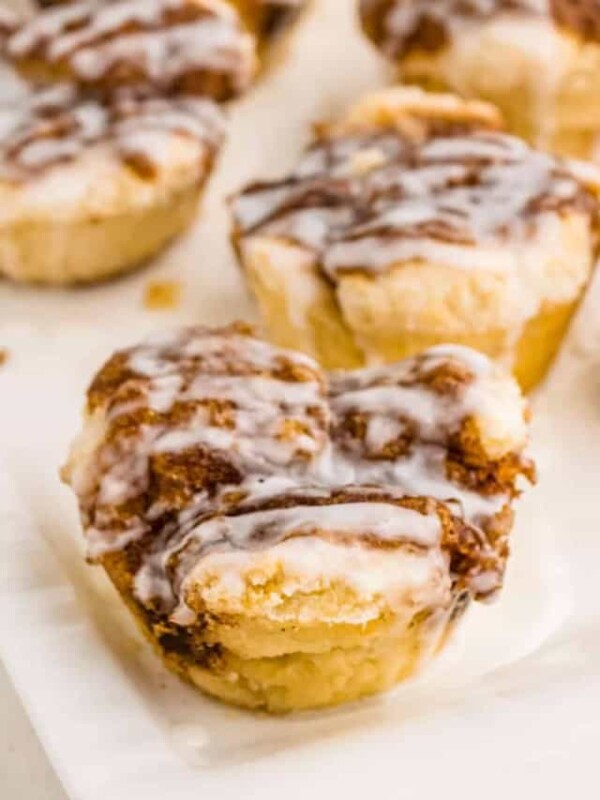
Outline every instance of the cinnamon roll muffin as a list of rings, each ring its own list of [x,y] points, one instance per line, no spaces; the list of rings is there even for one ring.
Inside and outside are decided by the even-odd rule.
[[[164,94],[203,95],[222,101],[239,94],[251,84],[256,68],[255,38],[245,29],[235,8],[224,0],[115,0],[108,2],[82,0],[44,11],[21,24],[7,40],[4,48],[7,56],[28,77],[43,81],[71,79],[87,89],[114,91],[115,87],[138,86]]]
[[[477,97],[492,101],[501,109],[511,130],[539,146],[568,155],[587,157],[597,152],[597,134],[600,130],[600,92],[600,3],[595,0],[430,0],[360,0],[360,12],[365,32],[388,58],[399,66],[402,79],[430,88],[446,88],[470,97]]]
[[[514,381],[481,355],[461,347],[440,347],[395,365],[327,376],[310,358],[260,342],[242,325],[216,330],[195,328],[157,337],[113,356],[95,377],[88,392],[86,418],[62,475],[77,494],[90,559],[102,565],[167,666],[202,690],[231,704],[277,712],[336,704],[390,688],[419,669],[438,652],[469,601],[489,599],[500,589],[508,555],[513,503],[523,477],[533,479],[533,465],[522,454],[527,442],[527,408]]]
[[[222,113],[212,100],[182,96],[170,99],[141,94],[124,89],[106,98],[86,96],[70,83],[32,90],[16,104],[0,107],[0,273],[15,280],[59,284],[98,280],[131,269],[159,251],[190,224],[223,137]]]
[[[320,360],[328,368],[394,361],[439,343],[452,342],[477,348],[511,368],[524,389],[531,389],[546,374],[591,276],[597,248],[599,171],[590,165],[570,163],[532,149],[524,141],[501,132],[498,114],[489,104],[423,92],[416,88],[384,90],[363,100],[337,123],[317,126],[313,140],[295,171],[288,178],[251,184],[232,200],[233,240],[243,268],[256,295],[271,338],[280,345],[298,348]]]

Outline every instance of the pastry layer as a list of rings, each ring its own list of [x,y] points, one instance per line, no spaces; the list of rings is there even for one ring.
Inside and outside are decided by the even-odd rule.
[[[551,157],[498,130],[499,120],[490,106],[445,95],[427,94],[415,89],[390,89],[363,100],[338,123],[320,127],[293,175],[278,181],[251,184],[232,201],[235,245],[274,342],[299,347],[329,367],[347,367],[365,362],[392,361],[446,340],[475,347],[513,368],[525,388],[530,388],[542,377],[542,368],[527,370],[528,361],[549,365],[567,324],[552,325],[553,336],[531,339],[529,333],[549,310],[556,307],[561,318],[576,306],[590,278],[596,252],[599,174],[597,170]]]
[[[78,495],[90,557],[101,563],[168,665],[205,690],[229,702],[276,711],[327,705],[383,690],[427,662],[441,646],[455,619],[471,598],[486,599],[499,590],[506,563],[513,502],[521,476],[533,477],[531,464],[522,454],[527,442],[526,407],[515,384],[484,357],[462,348],[438,348],[396,365],[327,376],[309,358],[257,341],[241,326],[220,330],[192,329],[162,337],[113,356],[90,386],[86,425],[73,448],[64,476]]]
[[[182,97],[170,100],[123,91],[108,100],[88,98],[72,86],[63,84],[49,89],[33,90],[13,107],[0,111],[0,273],[17,280],[62,283],[95,280],[132,268],[156,253],[192,221],[201,192],[211,170],[223,136],[223,119],[217,106],[210,100]]]

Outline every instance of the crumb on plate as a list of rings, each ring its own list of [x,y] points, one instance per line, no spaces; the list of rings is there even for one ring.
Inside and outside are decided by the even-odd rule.
[[[147,309],[154,310],[169,310],[177,308],[181,300],[181,284],[177,281],[151,281],[146,287],[144,297],[144,305]]]

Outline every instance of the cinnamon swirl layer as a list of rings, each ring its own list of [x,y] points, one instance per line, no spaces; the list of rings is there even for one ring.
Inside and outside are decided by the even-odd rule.
[[[88,393],[87,419],[64,472],[79,501],[90,557],[102,564],[170,666],[202,688],[232,703],[278,711],[335,703],[389,687],[430,657],[469,598],[487,598],[500,588],[506,563],[513,502],[522,476],[533,478],[533,466],[522,454],[527,441],[526,408],[515,384],[482,356],[462,348],[439,348],[389,367],[326,376],[311,359],[261,342],[238,324],[222,330],[190,329],[158,338],[114,356],[97,375]]]
[[[0,233],[0,273],[15,279],[58,283],[97,279],[134,266],[159,250],[189,223],[222,142],[224,125],[220,110],[211,100],[185,96],[169,99],[125,89],[105,98],[88,96],[69,83],[49,88],[32,90],[15,104],[0,109],[0,197],[2,201]]]
[[[351,365],[370,358],[392,360],[437,342],[454,341],[479,347],[493,356],[514,360],[524,328],[550,305],[575,304],[591,274],[597,238],[599,173],[532,149],[525,142],[498,129],[499,123],[490,107],[444,95],[427,95],[413,88],[384,91],[362,101],[341,122],[317,127],[314,139],[292,175],[280,180],[251,184],[233,199],[234,241],[269,322],[274,316],[275,303],[284,308],[283,325],[270,325],[277,342],[290,346],[294,343],[330,365]],[[318,340],[333,340],[314,329],[323,323],[336,332],[341,352],[322,350]],[[428,333],[431,339],[410,344],[410,335]],[[526,386],[540,378],[520,375]]]
[[[5,49],[7,54],[27,75],[45,80],[58,78],[74,80],[85,86],[104,90],[122,86],[141,86],[162,92],[204,95],[224,100],[240,93],[250,84],[256,68],[255,44],[252,36],[245,30],[235,9],[223,0],[116,0],[104,3],[82,0],[46,10],[21,25],[7,40]]]

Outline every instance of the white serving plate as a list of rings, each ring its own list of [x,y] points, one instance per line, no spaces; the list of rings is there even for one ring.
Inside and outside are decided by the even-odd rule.
[[[11,358],[0,374],[0,532],[4,553],[0,574],[0,653],[67,792],[78,800],[184,800],[211,792],[226,800],[238,795],[287,798],[343,792],[351,797],[384,790],[394,798],[462,797],[525,797],[528,791],[556,798],[583,786],[583,797],[595,797],[596,752],[600,734],[600,602],[596,569],[600,555],[597,494],[600,442],[600,284],[592,291],[552,376],[535,399],[534,447],[541,470],[540,484],[521,504],[507,586],[497,605],[473,608],[455,642],[440,662],[419,679],[385,696],[328,712],[273,719],[227,708],[208,700],[166,673],[142,640],[102,572],[85,565],[73,498],[58,480],[58,469],[78,424],[84,389],[95,369],[112,350],[158,328],[188,322],[218,323],[254,316],[227,242],[228,222],[222,199],[246,180],[282,171],[294,162],[312,120],[333,115],[364,91],[386,80],[379,61],[355,31],[351,0],[322,0],[294,40],[287,61],[232,112],[230,141],[195,231],[150,268],[118,281],[86,290],[57,291],[0,285],[0,346],[9,347]],[[175,311],[158,313],[144,309],[141,298],[149,280],[178,279],[184,286],[184,301]]]

